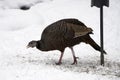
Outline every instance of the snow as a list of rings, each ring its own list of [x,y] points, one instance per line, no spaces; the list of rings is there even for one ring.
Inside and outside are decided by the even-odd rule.
[[[0,79],[3,80],[74,80],[72,79],[81,80],[120,80],[120,56],[119,52],[120,52],[119,46],[120,42],[120,31],[119,33],[120,27],[119,28],[120,15],[119,17],[120,12],[119,8],[120,2],[119,0],[111,0],[110,3],[110,7],[108,8],[104,7],[104,39],[105,49],[108,54],[109,55],[105,55],[105,67],[100,66],[100,61],[99,59],[100,53],[88,45],[84,43],[74,46],[75,54],[79,57],[77,65],[71,65],[72,61],[73,61],[71,52],[69,48],[66,48],[65,53],[63,60],[62,59],[63,64],[59,66],[54,64],[57,62],[60,55],[60,52],[56,50],[55,51],[43,52],[36,49],[35,48],[31,49],[26,49],[26,46],[30,40],[39,40],[42,32],[46,26],[58,20],[65,18],[76,18],[83,22],[89,27],[93,28],[94,35],[90,35],[99,45],[99,29],[99,9],[95,7],[90,8],[90,0],[1,0],[0,3],[0,57]],[[18,8],[22,5],[28,5],[32,7],[28,10],[25,11]]]

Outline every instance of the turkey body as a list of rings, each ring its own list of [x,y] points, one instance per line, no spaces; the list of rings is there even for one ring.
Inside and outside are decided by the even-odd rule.
[[[58,21],[52,24],[45,28],[42,34],[40,42],[41,42],[41,50],[46,51],[52,50],[56,50],[65,51],[63,50],[67,47],[71,47],[75,45],[80,43],[81,42],[86,42],[84,41],[88,38],[86,37],[89,37],[89,34],[92,33],[92,29],[91,28],[87,28],[84,24],[76,19],[65,19]]]
[[[91,45],[94,49],[100,51],[101,48],[100,47],[89,35],[90,33],[91,35],[93,30],[92,29],[87,27],[84,23],[81,22],[77,19],[63,19],[58,21],[50,25],[45,28],[42,34],[41,39],[40,41],[37,41],[37,45],[36,47],[40,50],[44,51],[57,50],[61,51],[61,55],[58,63],[56,64],[61,64],[62,57],[65,49],[67,47],[69,47],[72,51],[73,56],[74,60],[73,64],[77,63],[76,57],[74,52],[73,50],[73,46],[80,43],[80,42],[84,42]],[[105,50],[104,53],[106,53]]]

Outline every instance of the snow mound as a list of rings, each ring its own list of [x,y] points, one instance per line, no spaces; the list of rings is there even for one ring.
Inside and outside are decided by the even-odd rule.
[[[0,32],[1,30],[14,31],[23,29],[27,27],[38,25],[43,23],[43,19],[41,15],[39,15],[39,17],[35,15],[37,14],[31,13],[31,11],[24,11],[26,12],[19,10],[4,10],[6,11],[2,10],[1,9],[2,13],[0,13],[1,18],[0,19],[0,25],[1,23]]]
[[[24,5],[31,6],[32,6],[38,3],[47,2],[52,0],[1,0],[0,3],[0,8],[3,9],[9,9],[10,8],[15,9],[19,8]]]

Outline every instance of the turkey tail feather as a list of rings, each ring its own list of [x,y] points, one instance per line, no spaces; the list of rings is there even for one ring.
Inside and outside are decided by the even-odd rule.
[[[86,35],[85,38],[85,42],[91,45],[95,50],[100,51],[101,51],[101,47],[88,35]],[[103,52],[105,54],[107,54],[104,49]]]

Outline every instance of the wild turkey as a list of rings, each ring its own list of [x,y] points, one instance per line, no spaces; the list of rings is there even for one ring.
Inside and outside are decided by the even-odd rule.
[[[60,20],[52,24],[45,28],[42,34],[41,39],[42,40],[34,41],[34,40],[30,42],[29,43],[27,47],[33,47],[31,48],[35,47],[40,50],[43,51],[58,50],[61,52],[61,55],[59,59],[58,63],[55,64],[60,65],[61,63],[62,58],[64,53],[65,48],[68,47],[72,50],[73,60],[74,58],[74,60],[72,64],[77,64],[77,57],[75,55],[73,48],[73,46],[80,43],[80,42],[84,42],[91,45],[94,49],[100,51],[101,48],[100,47],[89,35],[90,33],[91,35],[93,30],[90,28],[89,28],[83,23],[76,19],[63,19],[61,20]],[[104,53],[106,54],[105,50]]]

